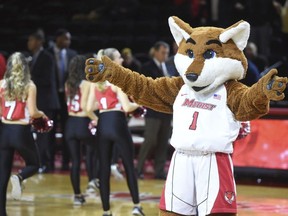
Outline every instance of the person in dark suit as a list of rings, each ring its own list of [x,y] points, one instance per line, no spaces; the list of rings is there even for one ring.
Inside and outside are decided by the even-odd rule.
[[[144,164],[147,157],[151,150],[154,150],[154,161],[155,179],[166,179],[165,166],[167,155],[168,145],[171,134],[171,127],[172,115],[155,111],[151,109],[147,108],[147,112],[145,116],[145,128],[144,135],[145,141],[141,146],[139,155],[138,160],[137,168],[138,176],[140,179],[144,178],[143,171]],[[142,65],[141,73],[146,76],[154,79],[165,76],[170,76],[167,70],[165,63],[168,57],[169,53],[169,45],[165,42],[159,41],[155,43],[152,49],[152,59],[146,63]]]
[[[56,110],[60,108],[55,79],[56,75],[53,57],[50,53],[43,49],[43,45],[45,38],[44,32],[42,30],[38,30],[29,35],[27,45],[28,49],[32,55],[30,63],[31,78],[34,82],[37,88],[37,93],[36,102],[39,109],[43,110],[50,119],[54,119],[55,114]],[[37,133],[37,143],[39,150],[41,166],[39,170],[40,173],[54,170],[54,160],[53,153],[54,151],[53,146],[55,142],[54,135],[51,131],[47,133]]]
[[[172,50],[173,52],[171,56],[165,61],[165,63],[169,76],[180,76],[180,74],[179,74],[175,65],[174,58],[177,52],[178,48],[178,46],[176,42],[173,42],[172,46]]]
[[[54,124],[61,127],[61,133],[62,135],[66,132],[64,130],[65,128],[65,124],[68,117],[66,101],[65,99],[64,84],[66,82],[68,75],[68,67],[70,60],[78,53],[74,50],[69,48],[71,43],[71,36],[70,32],[66,29],[58,29],[55,34],[55,44],[47,49],[53,56],[55,64],[57,89],[59,99],[60,103],[60,109],[58,109],[54,120]],[[62,141],[61,145],[62,153],[62,170],[69,170],[69,160],[70,160],[67,146],[62,136]],[[54,133],[56,133],[55,126]]]

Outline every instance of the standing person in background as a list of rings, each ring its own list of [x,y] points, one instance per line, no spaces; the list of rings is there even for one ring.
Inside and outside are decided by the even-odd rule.
[[[121,172],[118,165],[119,159],[120,159],[119,150],[118,151],[116,144],[114,147],[113,145],[113,150],[111,162],[111,173],[112,175],[115,179],[120,181],[124,179],[124,177]],[[91,191],[94,191],[94,188],[93,184],[88,184],[87,191],[88,193],[90,190],[91,187]],[[97,58],[97,53],[92,53],[94,54],[90,54],[86,55],[87,58],[91,58],[93,57]],[[96,110],[97,113],[99,113],[99,110]],[[89,155],[85,155],[88,157],[89,157]]]
[[[0,168],[1,172],[0,179],[0,216],[7,216],[6,206],[7,187],[13,164],[13,160],[14,152],[17,151],[23,158],[26,164],[26,167],[16,174],[11,176],[12,189],[11,196],[18,201],[21,197],[22,191],[22,181],[37,173],[39,166],[39,160],[36,145],[34,141],[29,122],[29,118],[37,118],[46,117],[42,111],[39,111],[36,105],[36,86],[30,78],[30,72],[28,64],[23,54],[15,52],[8,58],[7,65],[7,69],[3,80],[0,81],[0,98],[1,104],[0,108],[2,119],[0,141]]]
[[[131,49],[129,48],[124,48],[121,52],[122,57],[123,59],[123,63],[122,65],[127,68],[131,69],[133,71],[140,71],[141,67],[141,63],[138,59],[137,60],[134,56]]]
[[[138,177],[141,179],[145,178],[143,172],[145,161],[149,153],[154,152],[154,161],[155,179],[166,179],[165,166],[169,141],[171,134],[171,127],[172,115],[155,111],[151,109],[147,108],[147,112],[145,116],[145,121],[144,142],[141,146],[137,165]],[[169,76],[165,63],[168,57],[169,53],[169,45],[162,41],[157,41],[153,47],[152,58],[150,61],[144,64],[141,70],[142,74],[146,76],[154,79],[165,76]]]
[[[70,154],[72,163],[70,177],[74,193],[74,205],[81,205],[85,203],[84,197],[81,193],[80,184],[80,177],[81,155],[81,144],[85,144],[86,149],[86,153],[94,152],[95,144],[95,138],[92,134],[88,127],[92,119],[96,127],[98,119],[92,109],[89,113],[87,110],[87,102],[90,88],[90,84],[85,78],[85,73],[84,73],[86,57],[81,55],[77,55],[70,61],[68,69],[69,73],[68,78],[65,85],[65,90],[67,101],[68,112],[68,116],[65,132],[65,138]],[[88,160],[93,158],[86,157],[86,165],[89,180],[91,180],[90,184],[94,184],[95,187],[97,187],[96,182],[93,178],[93,168],[98,166],[96,164],[92,164]]]
[[[251,42],[248,42],[247,45],[244,50],[244,53],[247,59],[248,60],[253,62],[260,72],[264,71],[269,65],[268,58],[266,56],[259,54],[258,53],[258,49],[255,43]]]
[[[71,43],[71,35],[69,31],[65,29],[57,29],[55,36],[55,45],[47,49],[51,52],[54,57],[55,61],[56,77],[57,88],[60,105],[60,109],[58,109],[54,120],[55,125],[55,129],[60,123],[62,134],[65,134],[65,127],[66,121],[68,116],[64,90],[64,84],[68,76],[68,66],[70,61],[77,53],[77,52],[69,48]],[[69,170],[69,155],[66,144],[64,139],[62,139],[61,149],[62,151],[62,170]],[[54,135],[56,132],[54,129]]]
[[[175,65],[174,58],[178,50],[178,46],[176,42],[174,41],[172,45],[172,49],[173,53],[172,54],[165,62],[165,63],[167,70],[169,76],[180,76],[180,75],[177,70]]]
[[[133,162],[134,157],[133,154],[133,141],[128,126],[125,112],[130,112],[138,108],[140,106],[130,101],[127,95],[123,93],[121,89],[107,82],[99,82],[91,86],[88,102],[88,110],[93,110],[93,107],[97,100],[99,111],[99,118],[97,128],[97,144],[99,148],[100,170],[100,193],[102,205],[104,211],[103,216],[112,216],[110,209],[110,203],[109,199],[110,193],[110,182],[109,180],[111,171],[110,167],[113,148],[116,144],[122,159],[126,174],[128,186],[134,205],[132,211],[132,215],[137,215],[144,216],[140,202],[138,184]],[[118,50],[113,48],[109,48],[104,50],[99,50],[97,58],[101,58],[104,54],[117,63],[122,64],[123,60]]]
[[[29,35],[27,45],[28,49],[32,55],[32,59],[30,63],[31,79],[35,84],[37,88],[37,92],[36,101],[38,107],[51,119],[55,119],[56,112],[60,107],[57,91],[56,74],[54,62],[53,57],[48,51],[44,50],[43,45],[45,40],[45,36],[43,31],[40,29]],[[37,144],[39,149],[40,159],[40,167],[39,171],[40,173],[52,171],[54,170],[54,160],[53,153],[54,151],[53,146],[55,142],[55,137],[51,130],[50,132],[46,133],[37,133]]]

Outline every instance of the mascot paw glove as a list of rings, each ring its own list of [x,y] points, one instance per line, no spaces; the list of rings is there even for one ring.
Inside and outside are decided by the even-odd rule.
[[[86,78],[88,81],[94,82],[103,81],[107,79],[113,70],[113,66],[114,64],[112,60],[106,56],[103,56],[101,60],[97,60],[96,58],[90,58],[86,60],[86,64],[85,68]]]
[[[276,69],[271,69],[263,78],[262,76],[261,80],[263,83],[263,89],[266,96],[271,100],[277,101],[282,100],[283,100],[285,96],[284,93],[283,93],[286,88],[287,80],[288,82],[287,77],[279,77],[275,75],[278,73]]]

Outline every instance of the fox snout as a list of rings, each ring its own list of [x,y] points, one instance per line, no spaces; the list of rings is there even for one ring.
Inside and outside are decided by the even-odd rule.
[[[190,74],[186,74],[186,77],[188,80],[193,82],[197,80],[199,75],[195,73],[188,73]]]

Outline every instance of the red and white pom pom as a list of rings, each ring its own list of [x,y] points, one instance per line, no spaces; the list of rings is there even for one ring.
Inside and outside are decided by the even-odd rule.
[[[241,126],[239,130],[239,134],[238,135],[237,140],[241,139],[245,137],[249,134],[250,134],[251,130],[250,123],[250,121],[243,121],[245,122],[241,122]]]
[[[138,107],[138,108],[131,112],[129,114],[130,117],[133,117],[137,118],[144,117],[147,111],[145,107]]]
[[[34,118],[33,117],[30,121],[31,126],[32,124],[32,129],[37,132],[40,133],[46,133],[50,131],[53,127],[54,123],[52,119],[51,121],[48,117],[44,116],[46,117]]]
[[[96,135],[97,129],[97,122],[94,120],[90,121],[90,122],[88,126],[88,130],[89,129],[92,135]]]

